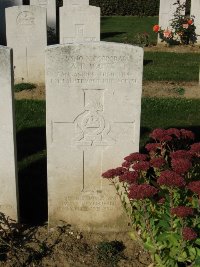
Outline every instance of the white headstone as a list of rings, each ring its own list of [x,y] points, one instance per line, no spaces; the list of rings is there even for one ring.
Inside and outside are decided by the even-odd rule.
[[[83,5],[73,5],[69,6],[64,6],[60,8],[60,43],[62,44],[66,43],[83,42],[89,42],[100,41],[100,8],[98,7]]]
[[[16,149],[14,120],[13,95],[13,72],[12,57],[12,53],[11,49],[6,47],[0,46],[0,105],[0,212],[2,212],[9,216],[13,219],[18,220],[17,203],[17,178],[16,155]]]
[[[194,15],[195,16],[194,21],[194,25],[196,26],[196,30],[195,31],[197,35],[197,44],[200,44],[200,0],[192,0],[191,3],[191,15]]]
[[[102,231],[123,231],[126,217],[122,211],[121,204],[114,188],[106,179],[100,178],[103,172],[113,167],[120,166],[125,156],[139,149],[140,123],[143,59],[143,49],[129,45],[101,42],[95,43],[59,45],[46,48],[46,73],[47,135],[48,171],[49,223],[53,226],[61,220],[74,225],[83,230]]]
[[[13,7],[6,9],[6,23],[7,25],[6,30],[8,47],[9,46],[13,48],[14,56],[15,82],[25,82],[36,83],[40,84],[44,83],[44,50],[47,44],[46,17],[46,8],[35,6],[21,6],[17,7]]]
[[[177,8],[177,5],[174,4],[178,1],[176,0],[160,0],[159,18],[159,26],[163,29],[161,30],[171,29],[170,25],[172,21],[170,21],[174,18],[174,14]],[[181,5],[182,4],[185,3],[185,0],[180,0]],[[158,40],[159,44],[161,41],[161,40],[159,37]]]
[[[63,0],[63,6],[69,5],[67,6],[74,5],[89,5],[89,0]]]
[[[43,7],[47,9],[47,26],[55,30],[56,33],[56,0],[30,0],[30,5],[33,5]]]
[[[0,45],[6,45],[6,30],[5,13],[5,8],[15,6],[22,5],[22,0],[0,0]]]

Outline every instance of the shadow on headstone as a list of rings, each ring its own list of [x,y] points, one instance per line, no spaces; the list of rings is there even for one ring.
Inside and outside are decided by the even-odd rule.
[[[45,127],[40,127],[36,128],[28,128],[18,132],[17,135],[17,155],[18,161],[19,161],[29,156],[38,152],[46,149],[46,132]]]
[[[20,222],[28,224],[35,225],[41,224],[47,221],[48,216],[47,197],[47,167],[46,169],[47,163],[46,158],[44,158],[35,162],[31,164],[26,168],[20,171],[19,172],[19,200],[20,218]]]

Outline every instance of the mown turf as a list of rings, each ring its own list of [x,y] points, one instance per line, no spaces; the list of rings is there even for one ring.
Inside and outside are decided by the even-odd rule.
[[[167,80],[170,81],[198,81],[199,75],[200,53],[178,53],[158,52],[145,52],[144,61],[144,80],[157,81]]]
[[[149,42],[152,43],[156,43],[157,37],[157,35],[152,31],[153,25],[157,24],[158,22],[158,17],[144,17],[122,16],[116,16],[114,17],[102,17],[101,20],[101,39],[102,41],[123,42],[133,44],[138,42],[139,34],[147,33],[149,36]]]

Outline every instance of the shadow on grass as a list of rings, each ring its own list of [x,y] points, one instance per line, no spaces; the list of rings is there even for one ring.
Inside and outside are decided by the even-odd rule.
[[[106,33],[101,33],[101,40],[108,38],[109,38],[121,35],[127,33],[125,32],[104,32]]]
[[[189,126],[181,127],[171,126],[166,128],[167,129],[172,128],[183,129],[191,131],[195,134],[195,138],[194,142],[200,142],[200,126],[191,126],[187,127]],[[147,127],[141,127],[140,130],[140,139],[144,138],[145,136],[149,136],[149,135],[153,130]],[[150,138],[148,138],[148,140],[144,145],[140,147],[140,152],[142,153],[146,153],[145,145],[150,142]],[[158,128],[160,127],[155,127]]]
[[[47,216],[48,211],[47,204],[47,162],[46,158],[39,160],[32,163],[25,168],[19,171],[19,196],[20,218],[20,222],[35,225],[43,223],[47,220],[48,214]]]
[[[149,64],[153,63],[153,60],[144,60],[143,62],[143,66],[145,66]]]
[[[20,161],[25,158],[29,156],[38,152],[46,149],[46,132],[45,127],[40,127],[36,128],[30,128],[24,129],[18,132],[17,135],[17,155],[18,161]]]

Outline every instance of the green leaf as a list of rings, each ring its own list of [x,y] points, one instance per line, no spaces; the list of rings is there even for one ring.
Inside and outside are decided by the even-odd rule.
[[[192,261],[195,260],[195,259],[197,255],[197,250],[193,247],[188,247],[188,251],[189,251],[190,258]]]
[[[144,244],[144,248],[153,253],[157,252],[156,251],[156,249],[153,244],[150,238],[148,237],[146,242]]]
[[[200,266],[200,256],[198,256],[195,261],[195,265],[192,266],[196,267]]]
[[[138,238],[135,232],[131,231],[133,232],[129,232],[128,234],[132,240],[136,240],[134,241],[138,240]]]
[[[198,238],[197,240],[196,238],[195,244],[200,245],[200,238]]]
[[[153,255],[155,256],[155,260],[159,267],[166,267],[163,263],[163,262],[159,255],[157,254]]]

